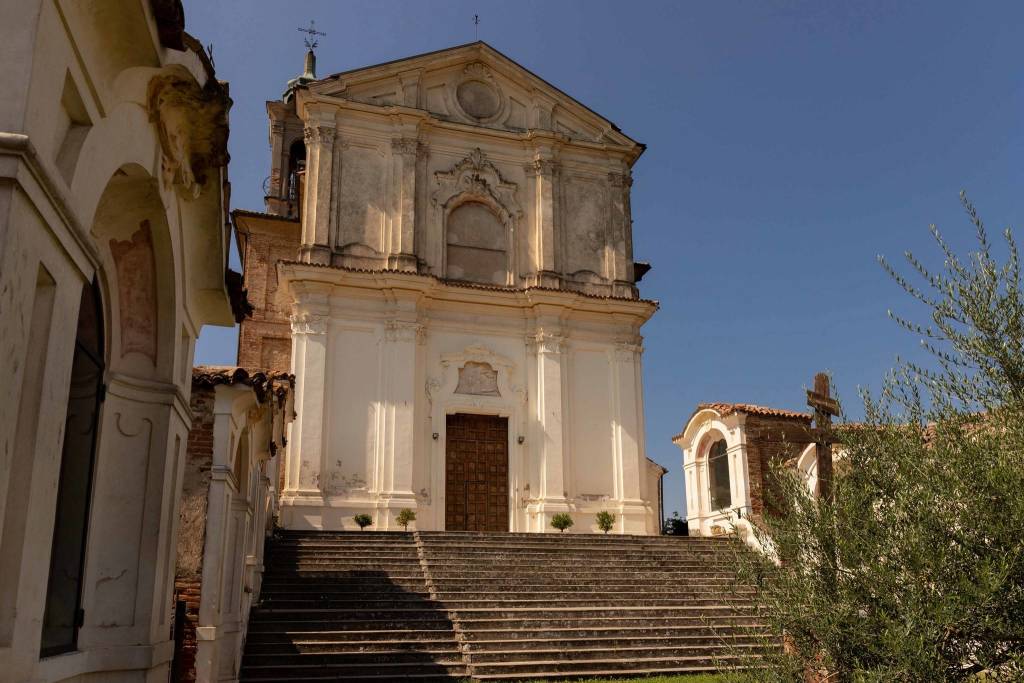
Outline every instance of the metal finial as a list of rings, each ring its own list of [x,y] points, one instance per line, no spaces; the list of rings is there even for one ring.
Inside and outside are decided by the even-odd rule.
[[[315,21],[311,20],[309,28],[297,28],[298,31],[308,35],[304,39],[305,46],[310,50],[313,50],[318,47],[318,36],[324,36],[328,35],[324,32],[317,31],[315,28]]]
[[[478,14],[474,14],[473,21],[475,28],[475,39],[479,41],[479,29],[480,19]]]

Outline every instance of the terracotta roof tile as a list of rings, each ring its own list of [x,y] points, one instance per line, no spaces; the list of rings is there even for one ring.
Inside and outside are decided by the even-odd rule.
[[[800,420],[810,422],[812,418],[811,414],[751,404],[741,403],[727,403],[713,402],[713,403],[700,403],[697,410],[710,409],[720,413],[724,417],[736,413],[741,413],[758,416]]]
[[[264,400],[268,390],[274,390],[277,394],[284,388],[279,385],[287,383],[289,388],[294,388],[294,375],[281,371],[269,371],[264,369],[233,366],[223,366],[201,365],[192,368],[192,380],[193,386],[208,387],[223,385],[243,384],[251,387],[255,390],[260,401]]]

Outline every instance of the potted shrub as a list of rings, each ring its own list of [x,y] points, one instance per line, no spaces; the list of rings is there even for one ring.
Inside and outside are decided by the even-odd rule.
[[[596,514],[596,520],[598,528],[602,530],[606,534],[612,529],[616,520],[616,515],[607,511],[601,511]]]
[[[567,513],[557,513],[552,518],[551,525],[563,533],[567,529],[573,526],[574,522],[571,516]]]
[[[363,530],[364,528],[373,524],[373,520],[370,514],[363,513],[359,513],[361,514],[356,514],[353,518],[356,524],[359,526],[360,530]]]
[[[406,508],[401,510],[396,517],[396,521],[403,526],[403,527],[407,532],[409,523],[415,521],[416,517],[416,513],[410,509]]]

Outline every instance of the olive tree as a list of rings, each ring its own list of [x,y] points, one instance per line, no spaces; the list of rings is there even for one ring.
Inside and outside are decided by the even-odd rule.
[[[832,500],[815,499],[792,469],[778,467],[773,471],[772,506],[754,530],[771,555],[737,552],[743,578],[757,583],[756,603],[774,632],[785,634],[785,649],[774,649],[757,681],[827,680],[832,681],[1004,681],[1024,679],[1024,308],[1018,251],[1009,228],[997,251],[972,205],[962,196],[978,245],[961,258],[933,225],[931,231],[944,263],[935,271],[908,251],[906,275],[881,258],[882,267],[928,314],[922,325],[905,316],[889,313],[899,325],[920,337],[927,354],[922,362],[900,361],[876,395],[862,391],[866,418],[862,424],[839,426],[836,435],[844,455],[837,463]]]

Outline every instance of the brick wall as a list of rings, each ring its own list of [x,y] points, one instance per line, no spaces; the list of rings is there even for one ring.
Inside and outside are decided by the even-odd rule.
[[[291,333],[289,320],[291,301],[279,287],[276,264],[282,260],[296,260],[299,243],[299,222],[235,212],[235,220],[240,232],[244,234],[243,276],[248,298],[254,309],[252,316],[242,321],[239,334],[238,365],[248,367],[258,367],[265,370],[287,371],[290,367]]]
[[[746,420],[746,432],[748,448],[748,469],[752,512],[756,515],[761,516],[771,506],[771,479],[770,474],[774,464],[796,457],[812,440],[808,431],[808,426],[805,422],[789,419],[749,415]]]
[[[176,578],[174,592],[175,606],[180,601],[185,601],[185,618],[183,623],[179,624],[182,633],[176,637],[174,660],[175,679],[177,683],[193,683],[196,679],[196,672],[195,665],[197,650],[196,628],[198,623],[201,588],[201,581],[197,578]]]
[[[174,594],[174,605],[183,600],[186,604],[186,616],[181,635],[176,638],[174,666],[180,681],[195,681],[196,636],[195,631],[198,620],[201,590],[202,556],[204,546],[207,504],[214,445],[214,414],[215,388],[194,386],[190,403],[193,415],[193,425],[188,437],[181,506]]]

